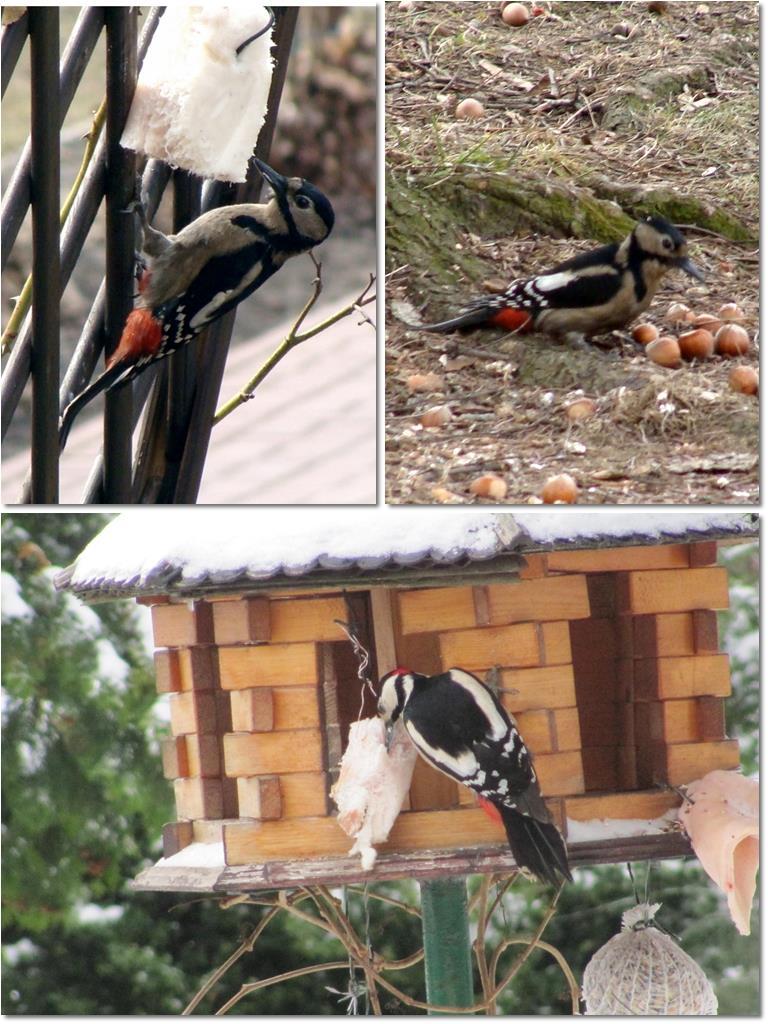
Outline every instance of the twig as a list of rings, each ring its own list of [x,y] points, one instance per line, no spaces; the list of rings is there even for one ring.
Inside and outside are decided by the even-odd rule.
[[[371,275],[368,283],[358,297],[339,311],[303,333],[299,333],[299,329],[318,299],[322,291],[321,266],[310,251],[311,257],[316,269],[316,276],[313,282],[313,291],[301,312],[286,336],[239,393],[223,404],[214,416],[213,423],[217,424],[241,405],[253,398],[254,391],[291,350],[355,312],[361,312],[361,307],[375,301],[376,295],[368,295],[375,282],[375,276]]]
[[[343,969],[348,969],[348,960],[332,962],[295,969],[257,982],[253,982],[242,985],[239,991],[217,1010],[215,1015],[219,1016],[225,1014],[245,996],[260,989],[289,980],[310,974],[328,970]]]
[[[60,211],[60,226],[64,225],[80,188],[96,148],[106,115],[106,99],[105,97],[95,115],[90,129],[86,136],[86,144],[81,164],[75,179]],[[31,302],[32,296],[32,274],[26,280],[9,318],[0,343],[0,350],[4,354],[10,350],[18,334]]]

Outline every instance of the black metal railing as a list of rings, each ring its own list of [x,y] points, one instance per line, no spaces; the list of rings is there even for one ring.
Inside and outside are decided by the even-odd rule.
[[[137,7],[95,7],[82,9],[59,65],[59,7],[32,8],[2,33],[3,93],[28,38],[30,43],[32,112],[30,136],[6,189],[2,211],[2,256],[5,266],[30,205],[32,209],[32,306],[15,338],[2,375],[2,435],[5,439],[29,382],[33,393],[29,475],[19,501],[49,504],[58,502],[59,455],[57,433],[59,415],[69,399],[89,381],[103,352],[108,355],[117,344],[132,302],[136,218],[127,211],[134,194],[137,157],[119,145],[139,69],[164,8],[150,8],[139,37]],[[144,372],[132,386],[105,396],[104,446],[91,471],[83,499],[87,503],[194,503],[200,486],[216,404],[234,320],[232,312],[218,320],[180,352]],[[104,29],[106,37],[106,125],[64,224],[60,226],[59,194],[60,128]],[[102,200],[106,201],[106,270],[60,385],[59,310],[61,296],[82,252]],[[153,216],[168,185],[173,189],[175,232],[208,208],[257,199],[261,181],[251,179],[237,187],[218,182],[206,182],[148,159],[141,175],[149,218]],[[254,153],[267,161],[299,9],[275,7],[274,69],[266,119]],[[132,434],[146,403],[146,411],[132,461]],[[17,497],[5,494],[6,503]]]

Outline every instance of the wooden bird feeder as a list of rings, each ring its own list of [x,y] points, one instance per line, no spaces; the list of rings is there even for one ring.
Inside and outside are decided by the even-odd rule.
[[[674,856],[690,852],[686,840],[657,821],[681,801],[674,789],[713,770],[739,767],[738,744],[725,735],[724,702],[730,693],[728,656],[718,646],[717,611],[728,606],[727,571],[716,564],[718,545],[756,535],[751,516],[691,514],[589,516],[540,512],[459,517],[491,537],[479,556],[470,543],[441,550],[441,530],[457,517],[418,509],[420,528],[428,518],[433,540],[426,550],[408,544],[414,510],[358,513],[359,557],[339,556],[320,546],[305,563],[261,574],[247,563],[189,575],[172,558],[158,558],[155,570],[93,572],[100,559],[109,567],[111,524],[69,572],[68,587],[89,600],[131,594],[152,609],[158,691],[168,695],[172,736],[163,747],[163,770],[175,789],[176,820],[164,827],[164,858],[134,881],[137,889],[232,892],[406,877],[423,879],[513,869],[503,830],[476,806],[473,794],[418,760],[408,799],[371,873],[347,855],[352,841],[338,826],[330,793],[352,720],[375,714],[374,699],[359,683],[356,657],[339,621],[350,623],[372,656],[371,679],[400,664],[428,674],[458,665],[495,685],[534,755],[542,790],[567,840],[572,865]],[[401,523],[401,537],[388,557],[366,555],[366,533],[379,518]],[[232,521],[247,549],[260,512]],[[303,513],[305,549],[315,514]]]

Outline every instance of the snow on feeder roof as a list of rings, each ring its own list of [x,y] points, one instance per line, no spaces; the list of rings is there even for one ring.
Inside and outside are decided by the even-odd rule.
[[[752,514],[666,513],[561,513],[531,512],[486,514],[407,509],[371,511],[305,510],[191,509],[152,513],[150,532],[145,511],[125,512],[106,527],[56,582],[84,597],[128,596],[164,592],[182,595],[223,587],[235,589],[258,581],[273,586],[358,578],[445,578],[448,573],[468,573],[503,562],[506,573],[515,568],[521,556],[537,551],[666,544],[702,540],[735,540],[757,535],[757,522]]]
[[[121,145],[204,177],[236,182],[245,181],[247,166],[265,118],[273,65],[271,54],[273,16],[268,8],[259,4],[239,6],[167,6],[158,26],[142,66]]]

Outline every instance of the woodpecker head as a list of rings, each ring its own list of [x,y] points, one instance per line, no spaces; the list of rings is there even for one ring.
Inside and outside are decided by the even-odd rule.
[[[380,681],[380,694],[377,711],[385,726],[385,744],[388,751],[391,744],[395,725],[400,718],[416,682],[416,675],[407,669],[397,668],[384,676]]]
[[[688,256],[686,239],[676,227],[661,217],[650,216],[637,224],[630,237],[631,246],[638,250],[644,265],[654,277],[661,278],[668,269],[679,268],[691,276],[699,280],[704,280],[704,276]]]
[[[307,251],[326,239],[333,228],[335,217],[331,204],[324,194],[312,184],[299,177],[286,178],[258,159],[252,158],[274,193],[271,201],[279,210],[291,251],[296,252]]]

